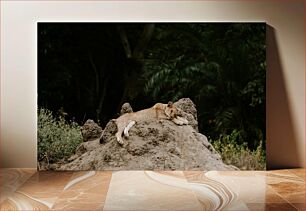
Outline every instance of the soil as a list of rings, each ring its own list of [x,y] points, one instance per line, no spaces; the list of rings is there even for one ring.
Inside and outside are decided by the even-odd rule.
[[[58,166],[57,170],[200,170],[204,171],[215,170],[239,170],[235,167],[230,165],[223,164],[221,157],[215,150],[204,135],[198,132],[195,106],[189,98],[183,98],[174,104],[182,110],[182,116],[188,119],[189,125],[179,126],[168,120],[144,121],[137,122],[129,131],[130,137],[124,139],[124,144],[120,145],[117,141],[114,135],[117,130],[115,122],[112,120],[108,123],[101,138],[90,142],[86,142],[79,146],[76,154],[71,157],[69,163]]]

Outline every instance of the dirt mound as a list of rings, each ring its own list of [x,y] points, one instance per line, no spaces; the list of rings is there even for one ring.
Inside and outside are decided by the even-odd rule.
[[[82,154],[80,154],[80,147],[77,154],[72,157],[71,162],[60,166],[59,170],[152,170],[237,170],[237,168],[223,163],[219,154],[214,149],[203,134],[197,132],[197,127],[196,110],[193,103],[190,99],[184,98],[174,104],[182,110],[182,116],[186,118],[190,123],[189,125],[179,126],[168,120],[152,121],[143,121],[139,122],[129,130],[130,137],[124,140],[124,144],[120,145],[117,141],[114,135],[117,130],[116,124],[112,121],[109,122],[104,130],[101,140],[97,140],[91,143],[90,147],[82,145]]]
[[[82,127],[81,130],[82,135],[84,143],[85,142],[95,140],[95,139],[100,138],[101,135],[103,130],[102,129],[99,125],[92,120],[90,119],[88,119]]]

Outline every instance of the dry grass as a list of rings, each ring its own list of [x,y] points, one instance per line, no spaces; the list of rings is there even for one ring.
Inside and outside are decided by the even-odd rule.
[[[222,157],[223,162],[227,164],[233,165],[237,167],[242,170],[265,170],[266,168],[266,160],[265,151],[263,147],[262,140],[256,150],[251,150],[248,148],[246,143],[245,143],[241,145],[237,144],[234,140],[230,140],[231,136],[229,135],[212,142],[213,145],[215,149],[219,152]]]

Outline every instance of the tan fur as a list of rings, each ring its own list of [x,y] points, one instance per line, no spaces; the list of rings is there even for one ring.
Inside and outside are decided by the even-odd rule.
[[[135,112],[123,114],[123,115],[116,119],[116,122],[118,130],[116,134],[117,141],[121,144],[123,144],[122,134],[124,130],[124,132],[125,136],[129,136],[128,131],[133,125],[139,121],[148,120],[150,121],[166,119],[173,121],[174,123],[179,125],[188,124],[187,120],[180,117],[178,117],[178,109],[174,106],[172,102],[167,103],[169,104],[156,103],[153,107]]]

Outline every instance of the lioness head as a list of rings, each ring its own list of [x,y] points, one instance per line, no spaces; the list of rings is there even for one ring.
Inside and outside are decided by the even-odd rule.
[[[171,119],[172,119],[176,118],[178,114],[178,110],[173,104],[171,101],[169,101],[165,109],[165,114]]]

